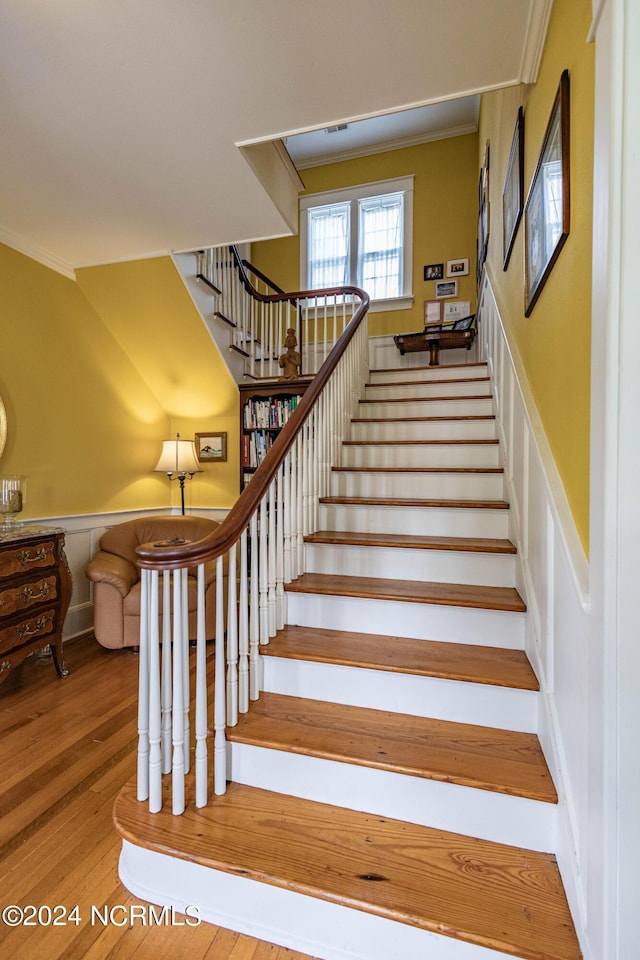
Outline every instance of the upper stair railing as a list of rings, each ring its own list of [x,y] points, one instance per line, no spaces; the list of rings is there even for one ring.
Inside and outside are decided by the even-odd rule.
[[[330,292],[319,291],[288,295],[248,261],[241,259],[235,246],[223,246],[198,251],[197,275],[218,298],[215,315],[233,328],[233,348],[245,356],[245,374],[255,378],[274,378],[280,374],[278,360],[283,351],[287,330],[295,329],[301,360],[300,375],[305,376],[317,373],[350,320],[355,304],[349,295],[342,294],[343,288],[333,288]]]
[[[368,375],[367,294],[354,286],[292,293],[260,293],[256,309],[235,294],[230,294],[230,313],[256,310],[262,330],[267,331],[270,354],[279,341],[271,331],[287,329],[293,315],[322,338],[309,352],[312,358],[327,355],[296,408],[222,525],[211,535],[197,542],[147,544],[137,550],[142,573],[139,695],[138,800],[148,801],[151,813],[162,807],[163,774],[172,774],[172,810],[177,815],[185,810],[192,739],[195,743],[194,800],[198,808],[209,803],[209,764],[210,700],[207,638],[205,634],[205,585],[215,564],[215,628],[213,711],[213,793],[225,793],[227,777],[226,731],[260,694],[259,650],[286,622],[286,585],[304,571],[304,536],[319,529],[319,499],[329,493],[331,469],[338,461],[342,441]],[[188,639],[187,570],[197,566],[198,586],[197,638],[192,666]],[[233,269],[214,256],[216,271]],[[246,283],[253,288],[243,264],[237,272]],[[192,678],[196,697],[191,704]],[[253,329],[248,321],[242,331]],[[328,349],[331,336],[337,341]]]

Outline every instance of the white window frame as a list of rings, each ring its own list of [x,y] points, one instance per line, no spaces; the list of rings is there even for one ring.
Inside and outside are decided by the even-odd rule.
[[[358,215],[358,201],[363,199],[397,193],[404,193],[403,228],[403,263],[402,272],[403,290],[399,297],[371,300],[370,312],[406,309],[412,308],[414,301],[412,286],[413,244],[413,205],[414,175],[372,182],[351,187],[306,195],[300,198],[300,289],[308,289],[308,220],[307,211],[311,208],[335,203],[348,202],[352,204],[350,220],[350,284],[356,286],[357,268],[359,216]]]

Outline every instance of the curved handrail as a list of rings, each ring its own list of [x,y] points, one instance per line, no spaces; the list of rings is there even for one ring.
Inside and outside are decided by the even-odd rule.
[[[171,569],[194,565],[220,557],[236,543],[268,490],[270,484],[312,410],[315,403],[367,313],[370,299],[366,291],[354,286],[336,287],[269,295],[261,294],[254,290],[245,271],[245,279],[259,300],[268,302],[289,301],[307,298],[356,295],[361,301],[344,330],[260,465],[223,522],[213,533],[198,541],[192,541],[180,547],[162,546],[150,543],[139,546],[136,551],[140,567],[148,569]]]

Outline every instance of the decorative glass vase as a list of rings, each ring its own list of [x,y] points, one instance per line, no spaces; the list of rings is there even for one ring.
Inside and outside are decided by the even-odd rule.
[[[25,506],[26,490],[26,477],[17,475],[11,476],[0,476],[0,530],[9,530],[20,525],[16,518]]]

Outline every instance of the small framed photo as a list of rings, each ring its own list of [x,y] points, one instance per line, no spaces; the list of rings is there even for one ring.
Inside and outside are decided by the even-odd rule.
[[[424,279],[425,281],[442,279],[444,275],[444,263],[437,263],[437,264],[424,265]]]
[[[450,298],[457,297],[458,293],[458,280],[444,280],[435,283],[435,297],[438,299]]]
[[[212,433],[195,433],[195,440],[197,456],[199,462],[227,462],[227,432],[214,432]]]
[[[424,301],[424,319],[425,327],[431,325],[438,325],[442,323],[443,315],[443,307],[444,305],[441,300],[428,300]]]
[[[461,258],[458,259],[447,261],[446,268],[446,274],[447,278],[469,275],[469,258]]]

